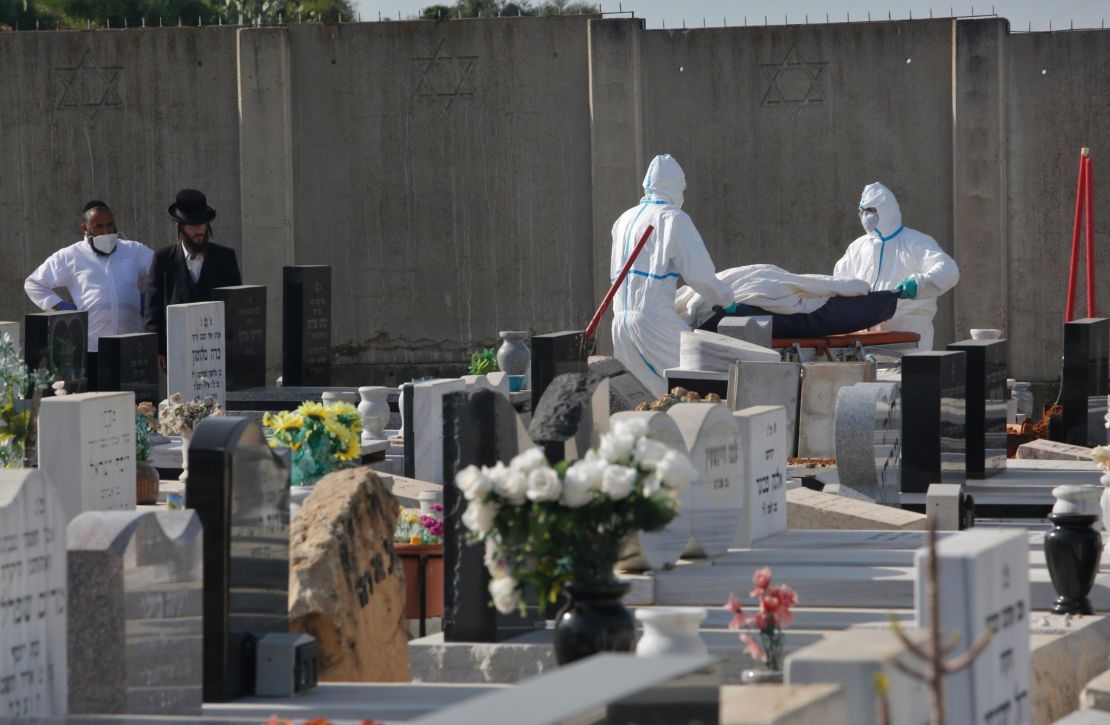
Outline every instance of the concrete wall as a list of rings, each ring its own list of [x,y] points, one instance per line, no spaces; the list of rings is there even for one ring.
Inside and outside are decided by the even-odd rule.
[[[111,202],[124,232],[157,248],[174,237],[165,209],[181,186],[204,188],[217,210],[216,238],[240,250],[245,281],[271,287],[270,372],[280,363],[280,266],[320,262],[335,266],[334,340],[339,363],[357,368],[350,382],[385,382],[435,366],[454,366],[503,329],[559,330],[584,325],[607,286],[610,224],[620,212],[638,201],[644,165],[657,152],[675,153],[688,172],[687,204],[719,268],[766,261],[800,272],[827,272],[859,230],[855,209],[863,185],[878,179],[895,189],[908,224],[934,236],[960,262],[963,278],[938,315],[938,342],[966,337],[969,327],[1002,326],[1010,332],[1012,371],[1025,379],[1049,380],[1057,374],[1078,148],[1093,147],[1097,177],[1101,150],[1110,146],[1110,32],[1011,34],[1005,19],[890,22],[646,32],[639,20],[571,17],[269,27],[0,33],[0,217],[7,221],[7,254],[0,270],[0,319],[16,319],[33,308],[21,293],[22,279],[52,251],[78,238],[78,210],[89,197]],[[1110,309],[1109,258],[1099,259],[1101,310]],[[1110,234],[1106,202],[1096,200],[1097,234]]]

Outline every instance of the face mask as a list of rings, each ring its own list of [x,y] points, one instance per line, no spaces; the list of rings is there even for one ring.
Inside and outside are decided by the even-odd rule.
[[[93,247],[98,251],[104,254],[110,254],[114,251],[118,237],[118,232],[91,237]]]
[[[877,212],[865,212],[861,217],[861,222],[864,229],[867,234],[873,234],[878,230],[879,218]]]

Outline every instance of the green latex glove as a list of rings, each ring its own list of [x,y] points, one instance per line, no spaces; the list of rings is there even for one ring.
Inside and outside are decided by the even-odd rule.
[[[917,295],[918,285],[915,280],[911,278],[907,278],[900,283],[894,290],[899,293],[899,299],[915,299]]]
[[[726,307],[722,308],[725,313],[730,314],[736,312],[737,308],[737,304],[735,301]]]

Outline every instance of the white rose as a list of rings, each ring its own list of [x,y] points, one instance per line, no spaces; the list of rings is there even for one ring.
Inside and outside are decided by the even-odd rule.
[[[641,437],[636,444],[634,455],[636,462],[641,466],[648,469],[653,469],[671,448],[663,444],[646,437]]]
[[[635,469],[618,465],[609,465],[604,472],[602,482],[602,491],[613,501],[625,499],[631,492],[638,473]]]
[[[643,485],[643,492],[644,496],[650,496],[660,491],[663,487],[663,483],[662,479],[656,470],[644,478]]]
[[[462,521],[465,527],[483,537],[492,529],[498,510],[495,505],[477,500],[471,500],[468,505],[462,517]]]
[[[528,488],[528,479],[526,475],[519,471],[508,468],[494,481],[494,491],[514,505],[521,505],[526,501]]]
[[[533,469],[528,475],[527,484],[527,498],[532,501],[540,502],[545,501],[555,501],[559,499],[562,486],[558,475],[554,469],[543,467]]]
[[[503,576],[492,579],[489,585],[489,592],[498,611],[504,614],[510,614],[520,606],[520,595],[517,589],[517,582],[512,576]]]
[[[510,461],[509,468],[526,474],[537,468],[547,466],[547,461],[542,449],[538,447],[534,447],[517,455]]]
[[[600,467],[599,475],[595,475],[595,471],[599,468],[595,462],[587,460],[580,460],[572,465],[567,469],[563,483],[561,500],[564,505],[570,508],[578,508],[590,502],[600,487],[604,467]]]
[[[486,474],[486,472],[471,464],[456,474],[455,485],[463,494],[468,501],[482,498],[493,489],[493,482]]]
[[[660,475],[665,486],[673,489],[681,490],[699,478],[699,474],[688,457],[674,450],[669,450],[656,466],[656,472]]]
[[[599,451],[601,458],[610,463],[616,463],[627,459],[631,454],[636,443],[636,438],[632,436],[613,431],[602,435],[599,447]]]
[[[635,418],[624,419],[613,422],[612,432],[624,436],[630,436],[634,438],[641,438],[649,434],[649,430],[648,423],[637,417]]]
[[[498,554],[498,548],[500,543],[499,538],[496,532],[492,532],[489,536],[486,537],[484,542],[485,548],[483,562],[492,577],[496,578],[506,576],[510,573],[506,560]]]

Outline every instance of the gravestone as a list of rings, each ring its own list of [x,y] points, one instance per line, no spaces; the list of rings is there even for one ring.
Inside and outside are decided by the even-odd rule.
[[[835,411],[838,393],[841,388],[863,382],[873,382],[876,377],[875,363],[865,362],[836,363],[827,362],[823,363],[804,363],[800,397],[797,452],[800,458],[830,458],[835,456]]]
[[[69,709],[70,714],[200,715],[202,706],[203,580],[202,528],[194,511],[126,512],[88,511],[73,519],[67,528]]]
[[[101,391],[130,391],[134,393],[136,402],[159,402],[159,380],[157,364],[158,347],[156,333],[129,333],[131,334],[101,336],[99,340],[97,360],[98,371],[97,384]]]
[[[1032,722],[1029,618],[1031,613],[1027,532],[1017,529],[975,529],[943,538],[937,545],[939,568],[939,617],[944,632],[959,632],[961,638],[951,656],[959,656],[989,630],[994,632],[990,642],[969,667],[945,678],[945,697],[948,722],[986,724],[1003,722],[1019,725]],[[915,592],[917,627],[927,627],[926,604],[927,549],[921,548],[915,554],[916,581]]]
[[[266,326],[267,322],[266,287],[262,285],[240,285],[212,289],[212,299],[224,303],[226,389],[232,391],[266,386]]]
[[[853,489],[879,504],[890,506],[900,506],[901,443],[902,421],[900,390],[896,383],[859,383],[839,389],[837,397],[835,425],[835,449],[838,479],[841,485]]]
[[[213,396],[221,407],[226,408],[226,379],[225,366],[224,307],[222,302],[200,302],[178,305],[170,305],[166,308],[167,322],[167,394],[180,393],[185,401],[208,395]]]
[[[330,386],[331,337],[332,268],[328,265],[304,265],[283,267],[283,317],[282,364],[283,386]]]
[[[739,430],[737,424],[724,405],[710,403],[681,403],[671,407],[667,413],[675,422],[687,447],[695,469],[701,474],[699,479],[691,484],[692,491],[690,511],[692,526],[692,540],[685,551],[687,555],[712,557],[725,553],[736,541],[742,523],[744,498],[741,482]]]
[[[750,361],[777,362],[781,360],[780,354],[774,350],[720,334],[703,330],[681,331],[680,340],[679,367],[683,369],[727,372],[732,364],[738,361]]]
[[[740,481],[743,491],[743,522],[735,545],[744,548],[751,546],[752,542],[785,530],[787,526],[786,483],[787,474],[786,421],[785,410],[780,406],[756,406],[732,413],[739,430],[740,450]]]
[[[444,446],[443,397],[449,393],[464,390],[467,384],[457,377],[403,385],[401,405],[402,419],[402,433],[404,440],[404,475],[410,478],[437,483],[443,483],[443,454]]]
[[[768,315],[740,317],[725,317],[720,320],[717,327],[717,333],[729,337],[737,339],[766,348],[772,348],[773,341],[772,332],[772,317]]]
[[[731,365],[729,370],[728,403],[730,410],[735,411],[758,405],[779,405],[784,407],[787,421],[787,436],[788,456],[793,456],[797,449],[797,424],[802,368],[799,362],[761,362],[749,361]]]
[[[20,323],[12,321],[0,321],[0,340],[6,333],[15,347],[16,352],[21,354],[21,340]]]
[[[204,576],[204,701],[227,701],[253,692],[256,641],[269,632],[289,632],[288,603],[289,563],[289,465],[267,445],[260,425],[249,419],[220,416],[203,419],[195,432],[189,450],[189,475],[186,485],[186,501],[197,513],[203,526]]]
[[[901,494],[915,494],[914,505],[922,504],[929,485],[935,483],[965,483],[965,353],[961,351],[909,353],[902,358],[902,400],[903,412]]]
[[[55,311],[29,314],[25,316],[23,349],[25,362],[31,370],[46,369],[54,380],[64,380],[69,393],[87,392],[88,384],[86,367],[88,345],[87,336],[88,322],[87,311]],[[53,395],[53,390],[47,389],[43,395]]]
[[[588,363],[581,350],[582,331],[566,331],[533,336],[530,343],[531,353],[530,381],[532,392],[532,410],[536,409],[543,394],[552,380],[559,375],[570,373],[588,373]]]
[[[658,571],[674,566],[689,543],[693,532],[692,508],[693,504],[693,486],[688,486],[678,494],[679,507],[675,517],[662,531],[654,532],[641,531],[624,542],[621,553],[620,567],[627,570],[640,571],[649,569]],[[647,425],[649,437],[687,456],[688,450],[682,435],[673,419],[665,413],[628,411],[614,414],[610,419],[610,427],[622,420],[643,420]]]
[[[456,473],[469,465],[492,466],[499,462],[507,463],[519,452],[531,447],[511,403],[498,393],[490,390],[448,392],[442,399],[443,451],[441,477],[444,482],[444,607],[443,624],[444,640],[450,642],[470,641],[491,642],[498,640],[499,614],[491,605],[488,590],[490,578],[484,563],[484,545],[469,543],[462,517],[468,503],[454,483]]]
[[[897,508],[876,504],[839,495],[799,487],[787,491],[788,529],[837,530],[922,530],[926,528],[926,515]]]
[[[537,408],[533,410],[528,430],[530,439],[544,450],[547,460],[553,464],[563,461],[573,461],[584,457],[587,451],[599,444],[601,434],[609,429],[609,380],[598,373],[573,373],[557,376],[547,388]]]
[[[65,516],[52,485],[43,472],[29,469],[0,469],[0,714],[14,717],[61,716],[67,713],[66,575]]]
[[[85,510],[134,510],[136,505],[135,416],[134,392],[94,392],[42,399],[39,413],[38,466],[54,483],[67,523]]]
[[[966,474],[968,479],[986,479],[1006,471],[1007,444],[1006,433],[1006,416],[1007,340],[968,340],[949,344],[947,349],[966,353],[966,385],[965,400],[966,422]]]
[[[1110,318],[1085,318],[1065,323],[1064,330],[1064,360],[1060,402],[1063,407],[1063,442],[1078,445],[1106,444],[1106,431],[1096,425],[1093,437],[1089,417],[1092,404],[1096,413],[1105,411],[1109,377],[1108,356],[1110,352]]]

